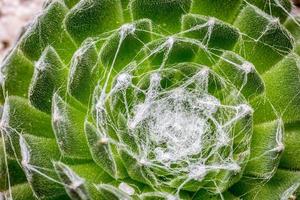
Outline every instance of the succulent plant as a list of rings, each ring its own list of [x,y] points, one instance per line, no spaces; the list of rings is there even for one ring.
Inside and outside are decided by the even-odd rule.
[[[0,147],[0,199],[28,200],[35,199],[114,200],[146,200],[246,199],[283,200],[300,198],[300,59],[299,55],[300,34],[299,21],[291,14],[292,4],[287,0],[81,0],[53,0],[45,3],[43,11],[26,29],[1,66],[0,81],[2,85],[1,99],[2,109]]]

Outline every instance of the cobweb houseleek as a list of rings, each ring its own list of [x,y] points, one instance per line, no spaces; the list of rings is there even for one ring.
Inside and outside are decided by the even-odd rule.
[[[80,199],[84,200],[141,199],[145,200],[158,199],[172,200],[179,199],[193,200],[204,199],[295,199],[300,196],[300,64],[299,53],[300,23],[296,17],[291,15],[292,4],[286,0],[88,0],[52,0],[45,3],[43,10],[29,26],[2,63],[0,76],[2,113],[0,125],[1,129],[0,146],[0,199],[28,200],[37,199]]]

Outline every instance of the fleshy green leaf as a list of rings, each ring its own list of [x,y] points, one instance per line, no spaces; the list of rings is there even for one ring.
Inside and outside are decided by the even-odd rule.
[[[231,189],[236,196],[241,196],[244,200],[261,199],[269,200],[280,199],[291,199],[299,197],[300,176],[299,172],[294,171],[278,170],[274,176],[269,182],[265,182],[259,179],[248,178],[244,178]]]
[[[212,0],[214,1],[208,0],[193,0],[191,11],[192,13],[199,14],[207,16],[212,16],[227,22],[232,22],[235,18],[239,11],[242,1],[243,0]]]
[[[58,1],[52,1],[54,2],[47,6],[40,16],[38,16],[32,24],[28,28],[25,33],[22,37],[19,46],[26,56],[33,60],[38,60],[45,48],[49,45],[53,46],[64,61],[64,62],[68,62],[76,48],[75,44],[63,27],[63,21],[68,10],[66,6],[62,2]]]
[[[295,122],[294,124],[287,124],[285,128],[284,140],[285,148],[282,157],[280,161],[280,167],[286,169],[296,170],[300,170],[300,159],[299,155],[300,151],[298,147],[299,147],[300,141],[298,138],[300,133],[300,127],[299,122]]]
[[[85,125],[85,132],[88,140],[89,146],[92,156],[94,160],[102,169],[113,177],[117,179],[119,178],[123,178],[125,176],[122,164],[117,156],[117,152],[113,152],[115,147],[112,146],[114,145],[109,143],[111,143],[109,136],[105,133],[101,133],[101,131],[96,129],[90,122],[86,122]]]
[[[261,124],[256,125],[253,132],[252,141],[250,151],[251,151],[250,158],[244,173],[247,175],[253,176],[257,178],[263,179],[267,179],[271,178],[276,171],[283,151],[284,151],[283,136],[284,132],[283,127],[283,123],[279,118],[278,120]]]
[[[54,136],[51,126],[51,117],[46,114],[38,110],[31,106],[27,100],[23,98],[14,96],[6,97],[6,101],[4,106],[3,111],[1,122],[6,134],[15,133],[21,134],[25,133],[38,136],[40,137],[53,138]]]
[[[65,91],[66,79],[68,71],[64,66],[54,49],[51,47],[47,47],[39,60],[35,65],[35,69],[29,91],[29,99],[32,105],[38,109],[45,112],[50,113],[51,111],[52,97],[54,93],[59,90],[61,91]]]
[[[72,59],[68,79],[68,92],[77,99],[84,104],[88,104],[89,102],[92,91],[96,84],[97,80],[99,77],[99,70],[98,54],[95,43],[97,42],[90,38],[84,42],[84,43],[75,53]]]
[[[4,61],[1,65],[1,73],[0,77],[1,77],[0,82],[3,89],[2,100],[2,104],[3,102],[3,96],[6,95],[13,95],[20,96],[26,98],[28,95],[28,90],[32,75],[34,70],[33,63],[25,57],[23,53],[17,48],[4,60]]]
[[[67,15],[64,22],[67,30],[74,39],[80,44],[85,38],[100,35],[98,34],[104,33],[118,27],[123,21],[122,10],[120,0],[113,0],[109,1],[105,0],[82,0],[74,7],[71,10]]]
[[[54,93],[53,99],[52,110],[52,124],[54,132],[55,133],[58,145],[63,155],[69,157],[75,158],[90,159],[90,153],[88,148],[87,143],[86,137],[84,131],[84,113],[77,110],[66,103],[61,97]]]
[[[220,60],[214,68],[214,69],[229,80],[248,98],[257,96],[258,95],[263,93],[265,88],[264,83],[261,77],[255,69],[254,65],[243,58],[237,54],[236,54],[232,52],[225,52]]]
[[[237,52],[250,62],[252,62],[256,68],[258,72],[262,73],[266,71],[279,61],[293,49],[293,42],[292,38],[285,28],[282,27],[277,19],[265,13],[256,7],[251,5],[247,5],[241,12],[238,17],[234,24],[243,34],[243,35],[238,44],[235,51]]]
[[[265,83],[266,87],[266,96],[275,109],[285,122],[294,122],[300,120],[300,86],[299,88],[300,82],[300,73],[299,56],[288,56],[280,62],[269,71],[263,75],[263,79]]]
[[[167,0],[162,0],[158,1],[152,0],[131,0],[131,8],[133,17],[135,20],[138,19],[147,18],[152,20],[154,24],[159,26],[159,28],[168,32],[176,32],[180,30],[180,22],[182,15],[188,13],[191,5],[191,0],[175,0],[171,1]]]
[[[40,198],[58,197],[59,196],[64,195],[64,191],[62,187],[58,182],[58,179],[52,167],[51,160],[55,159],[57,161],[60,157],[60,153],[57,146],[56,141],[53,139],[40,138],[35,136],[28,135],[20,136],[20,147],[22,158],[21,162],[28,181],[33,189],[35,195]]]

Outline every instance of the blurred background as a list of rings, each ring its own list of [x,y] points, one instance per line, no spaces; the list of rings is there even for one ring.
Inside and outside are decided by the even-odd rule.
[[[45,0],[0,0],[0,63],[7,52],[13,45],[18,36],[22,31],[22,29],[40,11]],[[300,13],[300,0],[294,0],[295,7],[293,13],[295,14]]]
[[[44,0],[0,0],[0,63],[4,56],[14,43],[14,42],[22,30],[22,26],[23,27],[41,10]]]

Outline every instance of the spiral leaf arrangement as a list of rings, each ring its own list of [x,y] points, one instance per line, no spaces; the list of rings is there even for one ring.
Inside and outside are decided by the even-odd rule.
[[[45,3],[43,11],[27,29],[1,65],[0,81],[2,86],[2,107],[0,147],[0,199],[15,200],[47,199],[102,200],[152,200],[244,199],[295,199],[300,196],[300,72],[299,45],[300,31],[298,19],[290,14],[292,5],[286,0],[108,0],[53,0]]]

